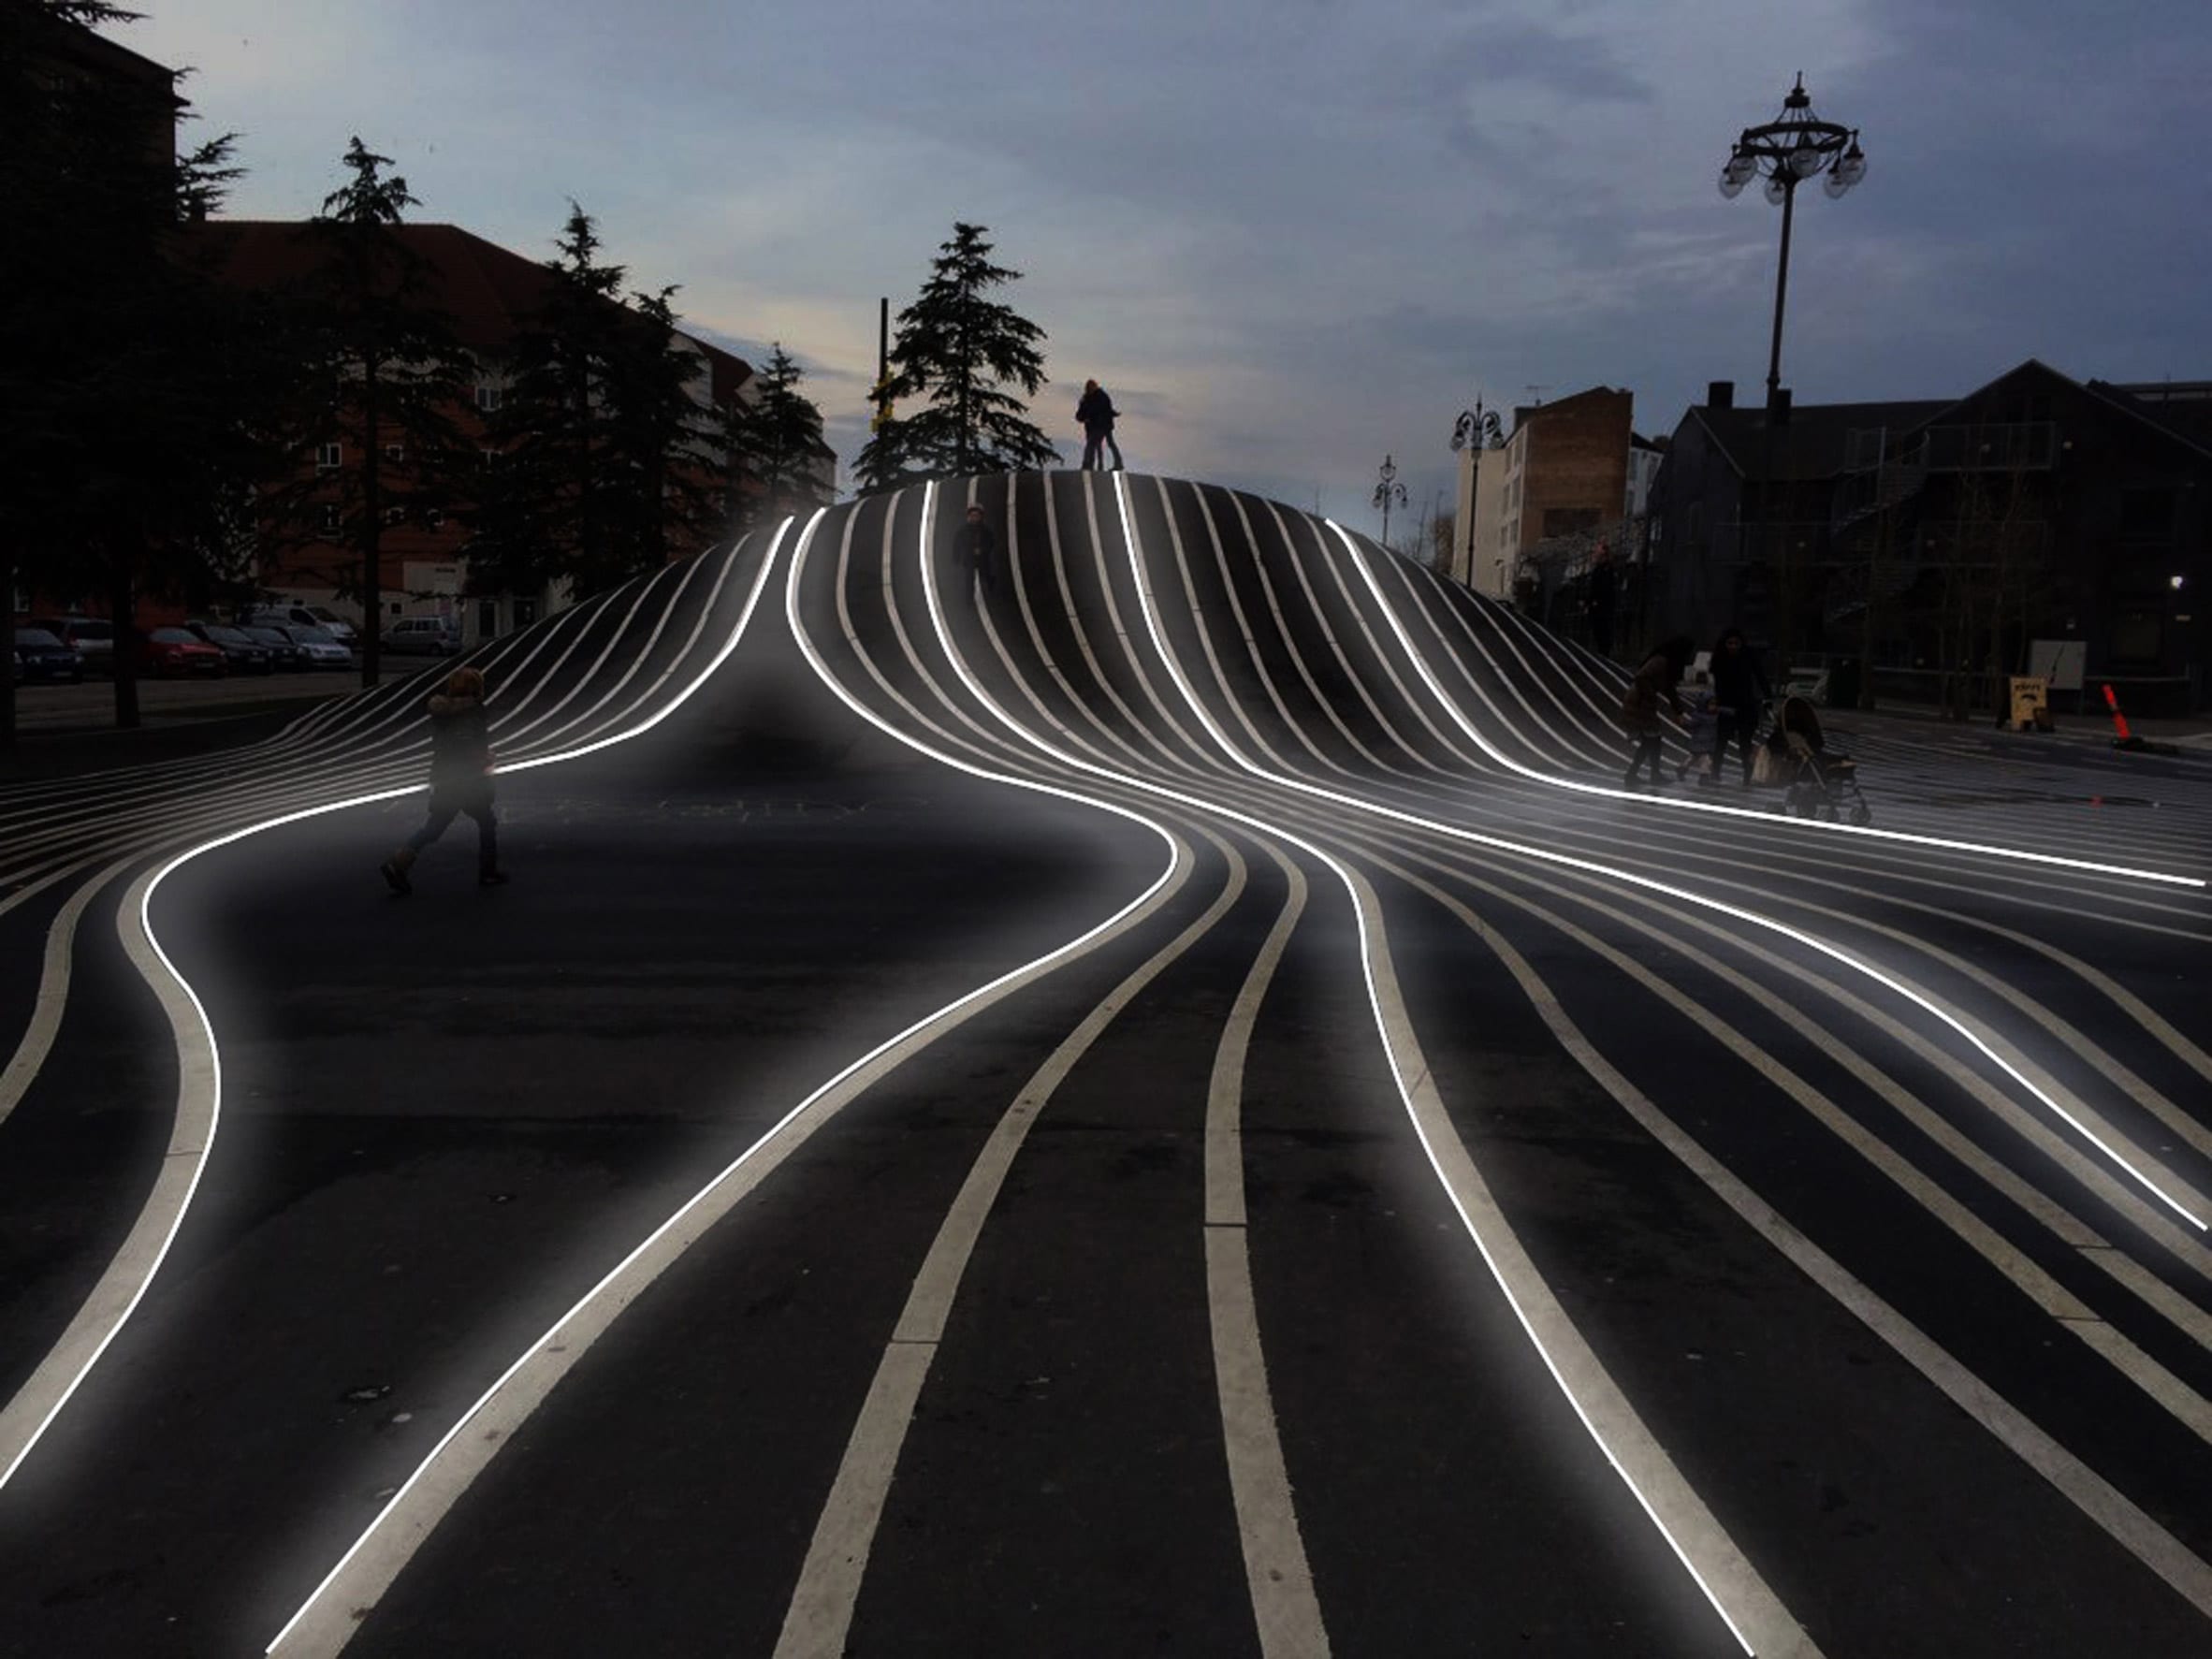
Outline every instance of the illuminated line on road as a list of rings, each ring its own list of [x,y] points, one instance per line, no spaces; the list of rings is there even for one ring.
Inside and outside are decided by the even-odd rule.
[[[1455,839],[1536,861],[1596,874],[1658,893],[1786,937],[1885,986],[1948,1026],[2166,1206],[2202,1231],[2210,1230],[2205,1220],[2168,1191],[2079,1117],[2017,1070],[1947,1010],[1921,992],[1815,936],[1762,914],[1618,867],[1449,824],[1289,777],[1268,773],[1241,753],[1185,686],[1183,691],[1223,751],[1246,772],[1278,786]],[[1124,538],[1152,629],[1154,647],[1181,686],[1183,680],[1153,618],[1134,526],[1129,520],[1122,474],[1113,475],[1122,497]],[[1429,668],[1407,646],[1432,692],[1444,701]],[[1358,560],[1360,555],[1341,528],[1329,524]],[[1360,566],[1372,588],[1375,580],[1362,561]],[[2195,1200],[2195,1193],[2176,1180],[2174,1184]],[[2183,881],[2185,878],[2157,877],[2160,880]],[[1967,851],[2000,851],[1967,846]]]
[[[2087,872],[2201,890],[2210,885],[2203,879],[1874,827],[1810,820],[1784,820],[1762,811],[1684,798],[1652,795],[1547,775],[1520,764],[1499,751],[1448,696],[1406,632],[1351,536],[1332,520],[1324,520],[1342,542],[1432,694],[1493,761],[1542,785],[1596,796],[1753,820],[1770,827],[1803,828],[1974,853],[1994,858],[2039,864]]]
[[[214,1032],[197,995],[163,948],[151,926],[151,906],[159,884],[188,862],[249,837],[316,817],[422,793],[428,785],[416,783],[354,795],[284,813],[210,838],[173,857],[134,885],[117,920],[123,942],[167,1013],[180,1048],[181,1070],[176,1124],[161,1175],[126,1240],[52,1349],[0,1414],[0,1490],[5,1488],[138,1306],[169,1251],[211,1157],[221,1118],[221,1057]],[[648,731],[700,689],[743,636],[792,519],[786,518],[775,533],[743,613],[720,657],[667,706],[626,733],[560,754],[498,768],[514,771],[579,757]],[[173,1215],[162,1215],[164,1202],[174,1202]]]
[[[1156,909],[1176,869],[1174,837],[1135,811],[1055,787],[990,771],[953,758],[897,731],[843,688],[816,652],[798,618],[798,585],[814,533],[827,509],[817,509],[798,540],[786,589],[786,623],[817,677],[851,710],[894,739],[963,773],[1099,808],[1153,831],[1170,845],[1171,861],[1143,893],[1080,937],[942,1007],[852,1062],[789,1112],[632,1252],[564,1314],[459,1417],[267,1647],[264,1653],[334,1655],[351,1638],[365,1615],[500,1446],[634,1297],[605,1294],[634,1268],[642,1272],[637,1289],[659,1274],[837,1111],[939,1036],[1080,953],[1134,926]],[[417,1512],[395,1521],[413,1499]],[[386,1531],[393,1534],[372,1551],[369,1546]],[[761,582],[775,560],[772,546]]]
[[[1310,840],[1241,810],[1100,767],[1065,753],[1024,727],[982,688],[951,641],[928,557],[935,485],[926,487],[921,545],[924,590],[939,642],[970,694],[1022,740],[1068,767],[1241,823],[1297,847],[1331,868],[1351,898],[1360,927],[1362,970],[1371,1009],[1399,1092],[1422,1147],[1476,1247],[1568,1405],[1743,1652],[1757,1652],[1712,1582],[1723,1578],[1741,1611],[1772,1637],[1769,1653],[1811,1656],[1812,1644],[1650,1433],[1535,1269],[1452,1130],[1396,986],[1379,907],[1370,885],[1346,864]],[[1176,667],[1160,642],[1141,565],[1136,579],[1154,644],[1172,677]],[[1220,728],[1177,677],[1184,695],[1215,740],[1229,749]],[[1602,1399],[1609,1433],[1600,1429],[1583,1397]],[[1650,1492],[1664,1491],[1675,1524],[1662,1517]],[[1122,493],[1124,532],[1133,561],[1136,554]],[[1695,1533],[1703,1565],[1683,1542],[1681,1533]]]

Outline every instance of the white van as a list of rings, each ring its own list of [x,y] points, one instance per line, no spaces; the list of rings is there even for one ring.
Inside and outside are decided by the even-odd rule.
[[[452,655],[459,650],[461,642],[458,622],[433,616],[404,618],[394,621],[382,636],[383,648],[397,654],[417,654]]]
[[[325,607],[293,604],[278,604],[255,608],[243,619],[249,624],[271,623],[324,629],[342,645],[353,647],[357,642],[357,633],[353,626]]]

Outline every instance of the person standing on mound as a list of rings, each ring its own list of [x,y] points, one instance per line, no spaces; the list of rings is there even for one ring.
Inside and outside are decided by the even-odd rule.
[[[1084,429],[1086,440],[1082,470],[1099,470],[1103,460],[1101,448],[1110,449],[1113,457],[1113,470],[1123,470],[1122,457],[1113,434],[1118,415],[1108,394],[1095,379],[1088,379],[1076,411],[1076,419]]]
[[[478,881],[483,886],[503,885],[509,878],[499,868],[484,678],[478,670],[461,666],[448,675],[442,691],[428,700],[432,739],[430,791],[425,823],[380,866],[382,875],[396,893],[404,895],[413,891],[408,872],[423,850],[440,837],[459,813],[474,819],[478,829]]]

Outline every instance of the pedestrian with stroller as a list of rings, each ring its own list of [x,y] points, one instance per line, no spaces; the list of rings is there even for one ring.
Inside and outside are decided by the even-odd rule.
[[[1661,783],[1662,725],[1658,707],[1663,697],[1676,719],[1682,718],[1682,706],[1677,687],[1695,654],[1695,647],[1685,635],[1667,640],[1649,656],[1637,672],[1623,699],[1619,717],[1631,735],[1631,760],[1623,779],[1623,788],[1634,788],[1637,785],[1639,769],[1647,769],[1651,783]]]
[[[1123,470],[1122,457],[1113,434],[1117,415],[1109,396],[1096,379],[1088,379],[1076,410],[1076,419],[1085,431],[1085,445],[1082,465],[1083,470],[1099,470],[1102,459],[1101,445],[1113,453],[1113,470]]]
[[[474,819],[478,831],[478,882],[485,887],[505,884],[508,878],[499,866],[485,687],[480,671],[461,666],[447,676],[441,692],[428,699],[432,745],[429,800],[425,823],[381,866],[381,873],[396,894],[412,893],[409,872],[423,850],[438,839],[460,813]]]
[[[997,538],[987,523],[982,506],[972,503],[967,508],[965,522],[959,536],[963,560],[982,593],[996,597],[1002,586]]]
[[[1710,670],[1719,719],[1714,753],[1714,771],[1717,778],[1732,735],[1739,746],[1743,786],[1750,787],[1754,769],[1753,740],[1765,705],[1772,696],[1770,685],[1740,629],[1730,627],[1722,634],[1712,652]]]

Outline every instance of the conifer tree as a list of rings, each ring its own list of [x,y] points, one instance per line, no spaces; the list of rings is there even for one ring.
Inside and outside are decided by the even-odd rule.
[[[572,200],[546,299],[513,344],[509,386],[494,431],[507,446],[489,480],[483,548],[506,586],[518,589],[565,577],[583,594],[600,590],[666,560],[671,530],[688,535],[712,519],[709,400],[696,393],[706,365],[677,337],[668,289],[623,303],[624,267],[604,262],[596,224]]]
[[[752,382],[754,400],[734,399],[725,415],[724,436],[730,449],[730,471],[734,518],[749,528],[760,515],[771,516],[808,499],[815,458],[822,444],[822,417],[818,408],[796,390],[806,371],[775,342],[768,359]],[[758,485],[758,494],[739,497],[740,477]]]
[[[377,684],[382,619],[382,540],[386,522],[446,507],[462,439],[447,410],[464,395],[469,374],[450,321],[431,303],[429,265],[396,233],[407,209],[419,205],[403,177],[385,173],[392,159],[369,151],[356,135],[343,159],[353,178],[327,197],[301,233],[321,254],[303,296],[310,325],[318,336],[317,363],[328,394],[327,429],[304,434],[309,442],[341,444],[339,524],[358,556],[353,585],[362,604],[361,663],[364,685]],[[386,445],[400,448],[400,471],[387,464]]]
[[[864,489],[871,492],[904,482],[1056,464],[1060,457],[1043,432],[1026,419],[1026,396],[1034,396],[1043,381],[1042,329],[991,295],[1022,273],[991,263],[985,226],[956,222],[914,304],[902,311],[890,357],[894,371],[889,390],[894,399],[926,397],[927,406],[910,416],[882,423],[855,463]]]

